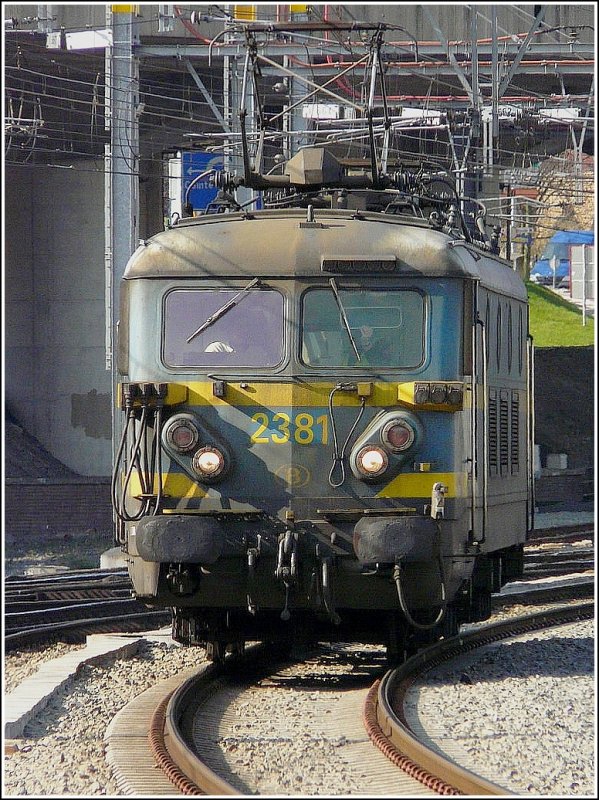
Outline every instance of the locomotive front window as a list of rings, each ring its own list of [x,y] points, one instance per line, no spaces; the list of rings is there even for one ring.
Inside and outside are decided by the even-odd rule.
[[[418,291],[393,289],[371,290],[338,288],[337,296],[332,289],[313,289],[306,292],[303,299],[302,320],[302,360],[311,367],[352,367],[363,366],[383,368],[407,368],[419,366],[424,361],[424,339],[425,319],[424,296]]]
[[[241,286],[234,289],[178,289],[169,292],[164,299],[162,359],[169,367],[217,367],[221,369],[242,367],[275,367],[283,360],[283,297],[279,292],[267,289],[254,289]]]

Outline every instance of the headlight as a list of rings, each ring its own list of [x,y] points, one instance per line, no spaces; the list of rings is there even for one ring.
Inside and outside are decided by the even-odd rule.
[[[388,467],[388,457],[386,453],[382,448],[370,445],[367,445],[357,452],[355,459],[356,467],[363,476],[371,478],[377,477],[384,473]]]
[[[381,430],[381,441],[394,453],[403,451],[407,449],[414,443],[415,437],[415,430],[407,421],[398,419],[387,422]]]
[[[192,422],[185,418],[177,418],[170,423],[166,429],[165,435],[167,443],[176,451],[182,453],[192,450],[196,445],[199,438],[199,434],[198,430]]]
[[[192,461],[192,469],[205,481],[214,480],[224,472],[226,465],[224,454],[217,448],[213,446],[206,446],[199,449],[194,455]]]

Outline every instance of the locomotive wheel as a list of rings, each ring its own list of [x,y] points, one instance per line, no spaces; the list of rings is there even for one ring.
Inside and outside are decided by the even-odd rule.
[[[243,655],[245,648],[245,640],[238,640],[230,642],[220,639],[206,642],[206,652],[208,660],[218,663],[223,663],[227,653],[234,657]]]
[[[470,617],[472,622],[486,620],[491,616],[492,610],[491,596],[490,592],[484,591],[481,591],[473,593],[471,604],[471,613]]]
[[[290,635],[274,639],[268,640],[268,645],[269,651],[275,660],[279,659],[284,660],[290,660],[294,651],[295,641],[294,637]]]
[[[206,651],[207,659],[210,661],[221,664],[224,662],[227,645],[223,640],[214,640],[206,642]]]
[[[439,628],[438,632],[439,638],[450,638],[458,634],[459,630],[459,622],[457,610],[453,606],[448,606],[446,609],[444,618],[437,628]]]
[[[388,666],[393,667],[401,664],[418,650],[414,643],[410,644],[410,639],[409,632],[405,624],[402,620],[398,619],[396,614],[392,614],[389,623],[389,631],[386,650],[386,659]]]
[[[245,650],[245,640],[238,640],[228,644],[225,651],[229,653],[233,656],[240,656],[244,654]]]

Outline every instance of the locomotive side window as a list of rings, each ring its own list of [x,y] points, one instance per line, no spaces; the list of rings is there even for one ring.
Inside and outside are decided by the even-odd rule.
[[[162,359],[168,367],[203,367],[234,368],[239,366],[250,367],[275,367],[283,361],[283,297],[279,292],[267,289],[249,290],[240,287],[235,289],[174,289],[164,297]]]
[[[302,312],[302,360],[311,367],[369,366],[383,368],[406,368],[419,366],[424,360],[425,307],[423,295],[416,291],[391,289],[373,290],[339,288],[337,297],[332,289],[311,289],[304,294]]]

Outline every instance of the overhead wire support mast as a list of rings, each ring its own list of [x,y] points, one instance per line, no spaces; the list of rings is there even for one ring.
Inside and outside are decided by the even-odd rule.
[[[107,109],[110,122],[110,153],[106,160],[107,171],[105,175],[107,204],[109,208],[107,238],[109,243],[106,261],[110,263],[110,314],[110,367],[112,375],[112,418],[113,456],[116,452],[121,435],[122,417],[117,411],[118,377],[116,344],[117,334],[117,322],[120,304],[120,284],[127,262],[138,245],[139,237],[139,68],[134,49],[139,40],[133,5],[113,5],[110,10],[113,35],[112,43],[108,51],[108,62],[110,78]]]

